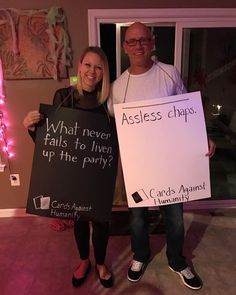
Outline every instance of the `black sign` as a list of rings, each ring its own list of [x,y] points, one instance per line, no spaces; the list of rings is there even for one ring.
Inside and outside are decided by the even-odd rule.
[[[109,220],[112,205],[117,168],[118,146],[116,136],[114,119],[105,114],[96,113],[91,111],[77,110],[63,107],[58,109],[52,106],[40,104],[40,113],[44,114],[44,119],[37,129],[31,179],[27,207],[27,213],[43,216],[57,218],[61,218],[78,219],[82,217],[99,221],[105,221]]]

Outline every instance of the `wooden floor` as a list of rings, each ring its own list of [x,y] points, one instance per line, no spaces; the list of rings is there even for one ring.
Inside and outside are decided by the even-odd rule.
[[[201,295],[236,295],[236,210],[230,210],[218,211],[213,214],[207,211],[189,212],[184,214],[186,229],[186,236],[185,255],[193,264],[203,281],[204,287],[198,291],[192,291],[183,285],[178,276],[169,270],[166,259],[165,250],[165,234],[160,232],[150,235],[153,258],[146,270],[142,280],[138,283],[131,283],[127,281],[126,274],[131,257],[130,242],[130,235],[111,235],[109,242],[107,256],[107,264],[114,273],[115,283],[113,289],[104,289],[100,284],[93,267],[84,285],[77,289],[73,288],[71,284],[72,274],[79,261],[72,228],[61,232],[57,232],[51,229],[46,218],[34,217],[0,218],[0,295],[71,295],[78,294],[83,295],[88,294],[137,295],[181,295],[197,293]],[[93,253],[91,253],[93,263]]]

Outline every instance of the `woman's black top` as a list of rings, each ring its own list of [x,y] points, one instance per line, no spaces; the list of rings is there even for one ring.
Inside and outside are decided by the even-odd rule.
[[[60,107],[66,107],[75,109],[86,110],[90,111],[90,112],[106,114],[109,117],[106,104],[100,104],[97,99],[97,90],[96,90],[92,92],[88,92],[83,90],[83,96],[81,96],[76,88],[72,86],[70,86],[70,87],[58,89],[55,93],[53,101],[53,106]],[[35,141],[36,133],[37,125],[34,131],[29,130],[29,133],[34,142]]]

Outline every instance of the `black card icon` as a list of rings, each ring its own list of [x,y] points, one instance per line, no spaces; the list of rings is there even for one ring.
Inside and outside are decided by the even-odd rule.
[[[148,199],[147,195],[146,194],[142,188],[141,190],[137,191],[132,194],[133,200],[134,198],[135,203],[138,203],[146,199]]]
[[[138,192],[136,192],[132,194],[132,196],[135,202],[138,203],[142,201],[142,199]]]

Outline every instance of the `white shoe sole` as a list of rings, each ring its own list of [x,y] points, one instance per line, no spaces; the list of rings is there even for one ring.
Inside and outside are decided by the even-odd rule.
[[[139,279],[135,280],[131,279],[127,274],[127,279],[131,282],[135,283],[141,280],[141,279],[143,275],[140,276]]]

